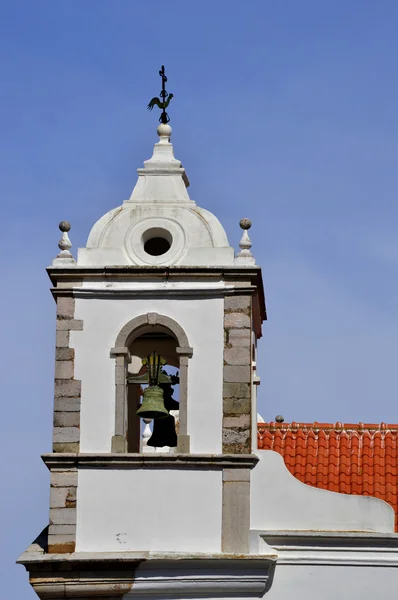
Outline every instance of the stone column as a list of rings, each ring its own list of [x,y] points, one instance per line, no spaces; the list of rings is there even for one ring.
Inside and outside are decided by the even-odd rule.
[[[122,453],[127,452],[127,438],[126,434],[127,430],[127,366],[131,359],[129,350],[125,347],[115,348],[111,349],[111,357],[115,358],[115,429],[111,444],[111,452]]]

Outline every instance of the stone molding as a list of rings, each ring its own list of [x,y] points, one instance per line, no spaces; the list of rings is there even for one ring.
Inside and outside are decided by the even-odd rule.
[[[160,326],[165,328],[172,333],[178,342],[180,348],[188,349],[190,346],[185,332],[181,326],[173,319],[167,316],[156,313],[147,313],[134,318],[124,325],[116,338],[115,347],[119,348],[124,347],[128,347],[134,339],[140,335],[140,329],[146,325],[155,326]]]
[[[255,454],[223,454],[219,455],[201,454],[165,454],[155,453],[151,454],[113,453],[109,454],[79,453],[69,453],[59,454],[53,453],[42,455],[42,460],[50,470],[57,469],[73,469],[79,467],[102,468],[123,466],[127,468],[180,468],[185,469],[191,467],[197,469],[241,469],[245,470],[254,468],[260,458]]]
[[[179,402],[180,406],[179,429],[177,446],[178,452],[189,453],[190,445],[189,435],[187,430],[188,394],[188,359],[193,355],[193,350],[190,345],[186,334],[182,327],[172,318],[155,312],[151,312],[133,318],[123,326],[116,339],[115,344],[110,353],[111,358],[115,358],[115,428],[111,446],[112,452],[123,453],[127,451],[127,441],[126,437],[127,427],[127,365],[130,360],[129,346],[133,343],[136,338],[149,328],[156,327],[166,331],[176,338],[178,343],[177,352],[179,359],[180,395]]]
[[[368,532],[308,531],[279,531],[252,531],[252,551],[256,553],[260,551],[268,552],[274,550],[278,555],[278,565],[306,565],[319,566],[326,565],[330,566],[387,567],[398,567],[398,535],[394,533],[388,534]]]

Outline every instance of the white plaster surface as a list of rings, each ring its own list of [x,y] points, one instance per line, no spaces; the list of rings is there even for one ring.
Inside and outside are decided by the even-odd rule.
[[[82,380],[81,405],[81,427],[80,452],[110,452],[115,420],[115,359],[110,358],[110,352],[122,327],[134,317],[151,312],[155,312],[170,317],[179,323],[184,330],[193,349],[193,356],[189,359],[188,376],[188,433],[191,437],[191,453],[220,453],[222,446],[222,383],[223,361],[223,298],[179,299],[120,299],[115,295],[108,299],[76,298],[75,318],[84,320],[84,331],[71,332],[71,344],[75,349],[75,378]]]
[[[290,474],[286,467],[282,456],[270,450],[257,451],[260,460],[251,472],[251,530],[305,530],[394,532],[394,512],[391,506],[383,501],[375,498],[342,494],[319,489],[304,484]]]
[[[397,570],[393,568],[336,566],[332,565],[323,566],[281,565],[277,564],[271,588],[265,596],[266,600],[313,600],[317,599],[326,600],[395,600],[397,596],[397,585],[398,577]]]
[[[221,552],[221,542],[222,471],[155,469],[140,470],[118,469],[107,470],[95,469],[80,469],[79,474],[77,513],[77,552],[165,551],[174,552],[192,551],[201,552]]]

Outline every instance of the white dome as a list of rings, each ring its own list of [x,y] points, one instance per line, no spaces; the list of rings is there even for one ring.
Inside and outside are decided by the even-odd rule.
[[[96,222],[89,235],[86,247],[78,251],[78,266],[96,266],[139,265],[143,266],[168,265],[226,266],[234,264],[234,253],[228,242],[226,234],[218,219],[211,213],[197,206],[189,197],[187,190],[189,182],[180,162],[174,158],[173,147],[170,141],[171,127],[165,131],[158,129],[158,133],[163,134],[155,145],[153,157],[144,163],[144,168],[138,170],[138,180],[129,200],[107,213]]]

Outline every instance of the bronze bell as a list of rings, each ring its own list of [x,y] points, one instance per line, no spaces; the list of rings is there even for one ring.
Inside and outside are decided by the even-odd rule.
[[[136,413],[138,417],[157,420],[158,419],[163,419],[169,416],[168,410],[165,407],[162,388],[156,385],[151,385],[143,390],[143,401]]]
[[[168,415],[167,418],[159,420],[155,420],[153,426],[153,432],[151,437],[147,443],[148,446],[161,448],[165,446],[172,447],[177,447],[177,436],[175,426],[175,420],[172,415]],[[169,383],[160,384],[164,392],[164,405],[167,410],[179,410],[179,403],[172,398],[173,389]]]

